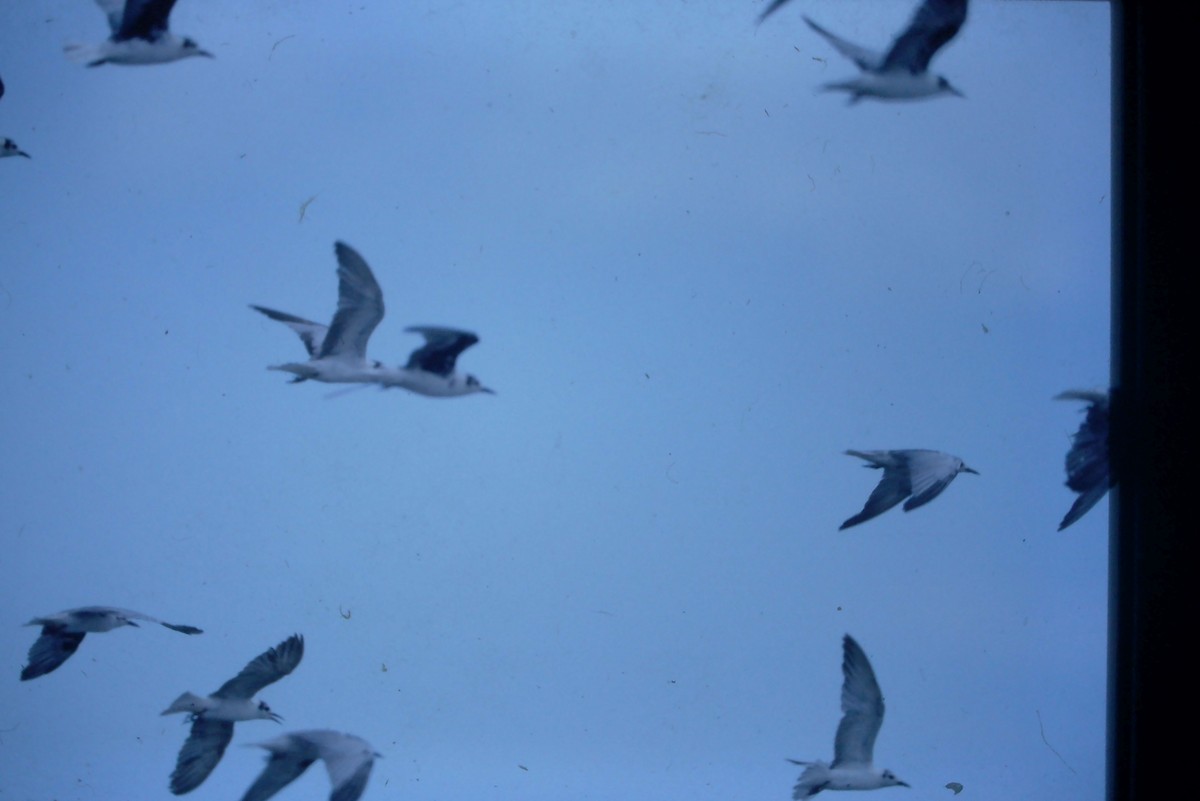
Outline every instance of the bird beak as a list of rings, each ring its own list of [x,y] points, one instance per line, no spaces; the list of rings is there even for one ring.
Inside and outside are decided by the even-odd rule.
[[[200,56],[207,57],[213,59],[216,57],[211,53],[203,50],[199,50],[196,54]]]
[[[963,472],[966,472],[977,475],[980,475],[978,471],[964,465]]]
[[[950,92],[954,95],[964,99],[967,98],[965,94],[953,86],[949,86],[948,88]]]
[[[489,388],[484,387],[480,387],[480,391],[489,394],[496,395],[497,393],[493,390]]]
[[[283,719],[281,715],[272,712],[268,714],[273,721],[277,723],[281,723]]]
[[[23,151],[17,151],[17,155],[24,157],[31,160],[31,156],[27,153]]]
[[[132,626],[135,627],[140,627],[137,623],[131,620],[126,620],[126,625]]]
[[[898,786],[903,786],[909,788],[911,787],[908,783],[901,781],[897,781]]]

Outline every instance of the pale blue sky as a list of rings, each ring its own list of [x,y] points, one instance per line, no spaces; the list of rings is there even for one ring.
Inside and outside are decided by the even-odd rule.
[[[878,801],[950,797],[945,782],[962,782],[965,798],[1098,798],[1103,788],[1108,503],[1061,534],[1054,529],[1074,497],[1063,485],[1063,459],[1080,410],[1053,395],[1109,382],[1109,18],[1105,4],[974,1],[964,30],[933,62],[968,98],[854,106],[814,88],[855,71],[801,21],[806,13],[847,38],[883,46],[911,13],[913,3],[795,1],[756,29],[760,2],[264,2],[180,0],[171,25],[217,55],[158,67],[86,69],[63,58],[62,43],[103,38],[104,18],[88,0],[0,4],[0,129],[34,157],[0,161],[0,285],[3,529],[0,707],[0,800],[163,799],[185,726],[157,714],[184,690],[211,692],[260,652],[298,630],[308,650],[297,672],[262,693],[290,729],[333,728],[361,735],[382,752],[365,799],[787,799],[799,770],[783,758],[830,759],[839,710],[841,635],[851,632],[871,658],[889,706],[875,758],[913,786],[878,791]],[[265,366],[301,357],[294,335],[246,307],[255,302],[325,322],[335,308],[334,240],[350,242],[373,266],[389,308],[370,345],[373,357],[398,364],[419,341],[404,326],[443,323],[476,331],[482,340],[459,363],[500,394],[442,401],[375,389],[328,400],[328,385],[292,385]],[[904,447],[945,449],[975,467],[929,506],[838,532],[878,479],[842,450]],[[206,629],[198,638],[151,627],[91,636],[57,673],[20,683],[33,617],[84,604],[113,604]],[[277,735],[279,726],[250,721],[194,800],[239,798],[262,766],[260,752],[239,747]],[[328,780],[316,768],[278,798],[325,798]]]

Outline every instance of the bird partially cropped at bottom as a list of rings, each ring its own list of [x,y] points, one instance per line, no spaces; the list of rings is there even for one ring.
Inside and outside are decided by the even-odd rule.
[[[169,30],[169,16],[177,0],[95,0],[108,19],[111,32],[109,39],[96,45],[67,44],[63,51],[74,61],[85,63],[91,68],[104,64],[139,65],[166,63],[193,56],[213,58],[212,54],[200,48],[194,40],[172,34]]]
[[[910,786],[888,770],[877,770],[872,765],[874,744],[882,724],[885,708],[883,698],[873,670],[865,653],[856,641],[848,634],[843,638],[843,684],[841,698],[842,717],[835,736],[833,761],[829,764],[819,761],[787,760],[806,767],[793,789],[793,799],[808,799],[823,790],[868,790],[894,786]]]
[[[425,344],[411,353],[405,367],[390,367],[366,358],[367,344],[372,333],[384,316],[383,293],[369,266],[359,253],[343,242],[335,242],[335,252],[338,260],[339,296],[337,310],[329,326],[256,305],[250,307],[272,319],[284,323],[299,335],[310,356],[308,362],[283,364],[268,368],[294,374],[293,384],[310,379],[330,383],[376,384],[384,388],[400,387],[425,396],[450,397],[479,393],[496,394],[472,375],[459,373],[455,369],[457,356],[479,340],[475,334],[455,329],[431,326],[413,326],[405,330],[424,336]]]
[[[170,782],[171,792],[178,795],[193,791],[206,779],[221,759],[233,735],[234,722],[262,719],[278,722],[283,719],[271,710],[265,702],[253,699],[260,690],[292,672],[301,661],[304,649],[303,639],[298,633],[263,653],[247,664],[239,674],[225,683],[210,696],[199,696],[190,692],[183,693],[161,714],[188,713],[192,724],[190,734],[181,749]]]
[[[42,633],[31,647],[28,656],[29,664],[23,668],[20,677],[22,681],[33,679],[54,671],[76,652],[87,633],[100,633],[126,626],[138,627],[137,620],[159,624],[172,630],[191,635],[203,633],[201,629],[192,626],[169,623],[134,611],[104,606],[92,606],[73,609],[34,619],[24,625],[42,625]]]
[[[941,494],[961,471],[978,475],[977,471],[965,465],[961,458],[937,451],[922,449],[869,451],[846,450],[846,454],[861,458],[869,462],[865,467],[884,470],[883,476],[869,497],[862,511],[843,522],[838,530],[842,530],[878,516],[908,498],[902,509],[907,512],[926,504]]]
[[[303,774],[318,759],[325,761],[331,785],[330,801],[357,801],[364,792],[375,758],[380,756],[366,741],[356,736],[329,730],[313,730],[289,733],[257,745],[270,751],[266,767],[244,795],[241,801],[265,801]]]
[[[967,0],[924,0],[914,14],[905,30],[897,36],[887,51],[877,51],[854,44],[837,36],[805,16],[806,23],[858,66],[862,73],[855,79],[825,84],[824,90],[847,91],[852,104],[864,97],[871,97],[883,100],[913,100],[947,94],[963,96],[945,77],[928,72],[929,63],[936,52],[955,36],[965,21],[967,13]],[[789,1],[775,0],[759,17],[760,23]]]
[[[1058,527],[1059,532],[1077,521],[1105,495],[1113,483],[1109,459],[1109,435],[1110,393],[1102,390],[1069,390],[1055,397],[1060,400],[1077,400],[1087,402],[1086,417],[1073,437],[1065,462],[1067,477],[1066,485],[1072,490],[1079,494]]]

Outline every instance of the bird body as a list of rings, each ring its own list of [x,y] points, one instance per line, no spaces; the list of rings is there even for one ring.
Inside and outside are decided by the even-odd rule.
[[[338,260],[339,294],[338,308],[329,326],[258,305],[250,306],[269,318],[285,324],[299,335],[310,356],[308,362],[292,362],[269,367],[296,375],[294,382],[313,380],[328,383],[376,384],[384,388],[399,387],[425,396],[452,397],[482,392],[494,395],[473,376],[455,370],[457,356],[479,340],[475,334],[457,329],[433,326],[415,326],[405,329],[425,337],[425,344],[413,351],[404,367],[392,367],[366,357],[368,339],[385,314],[382,291],[366,261],[350,246],[337,241],[335,251]]]
[[[111,34],[108,40],[94,45],[69,44],[63,49],[72,60],[94,67],[107,63],[126,65],[141,65],[165,63],[193,56],[212,57],[212,54],[200,48],[194,40],[172,34],[169,30],[169,15],[177,0],[95,0],[109,21]]]
[[[876,517],[906,499],[903,508],[907,512],[926,504],[943,492],[960,472],[979,474],[958,457],[929,449],[903,449],[868,451],[847,450],[846,454],[867,460],[866,468],[883,469],[883,476],[869,497],[862,511],[843,522],[839,529],[845,529]]]
[[[823,89],[848,92],[850,104],[867,97],[883,100],[908,100],[925,98],[943,94],[963,95],[943,77],[929,72],[929,63],[936,52],[956,35],[965,21],[967,10],[967,0],[923,0],[904,31],[900,32],[887,51],[877,51],[845,40],[805,16],[806,23],[826,40],[840,53],[854,62],[860,69],[860,75],[850,80],[825,84]],[[789,0],[775,0],[759,17],[760,22],[784,5]]]
[[[328,730],[312,730],[286,734],[258,745],[269,752],[268,764],[243,797],[241,801],[266,801],[305,772],[317,759],[324,761],[331,783],[330,801],[356,801],[364,792],[375,758],[379,756],[366,741],[356,736]]]
[[[179,753],[176,766],[171,776],[170,789],[176,795],[187,793],[199,786],[218,764],[232,738],[234,722],[262,719],[278,722],[282,719],[263,701],[255,701],[254,697],[260,690],[292,672],[302,659],[304,648],[303,638],[297,634],[261,654],[245,666],[239,674],[222,685],[215,693],[207,697],[185,692],[161,714],[188,713],[192,724],[190,733]]]
[[[1085,419],[1073,437],[1065,462],[1067,477],[1066,485],[1079,495],[1060,523],[1058,530],[1063,530],[1079,519],[1105,495],[1113,483],[1109,462],[1109,430],[1110,396],[1106,390],[1071,390],[1059,394],[1056,399],[1085,401],[1088,405]]]
[[[824,790],[867,790],[893,786],[909,786],[889,770],[873,768],[873,751],[875,741],[882,724],[885,708],[881,691],[867,656],[857,642],[848,634],[843,637],[843,684],[841,698],[842,717],[835,736],[833,762],[788,760],[806,767],[793,789],[793,799],[807,799]]]
[[[185,634],[200,634],[202,630],[192,626],[168,623],[134,611],[107,606],[92,606],[73,609],[42,617],[35,618],[24,625],[42,625],[42,632],[29,651],[29,664],[22,670],[21,680],[29,680],[54,671],[74,653],[88,633],[102,633],[126,626],[138,627],[137,620],[155,623]]]

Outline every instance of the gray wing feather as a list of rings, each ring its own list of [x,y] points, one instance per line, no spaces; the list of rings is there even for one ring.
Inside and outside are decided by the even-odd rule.
[[[874,71],[880,68],[884,61],[884,57],[882,53],[853,43],[839,37],[806,16],[804,21],[813,29],[833,45],[841,54],[854,62],[861,70]]]
[[[926,71],[929,63],[935,53],[957,34],[965,20],[967,12],[967,0],[925,0],[915,13],[908,27],[897,37],[883,60],[880,70],[903,70],[916,74]]]
[[[412,326],[404,330],[421,334],[426,340],[425,344],[411,353],[407,365],[408,369],[419,369],[440,375],[450,375],[454,370],[457,358],[461,353],[479,341],[474,333],[454,329],[430,326]]]
[[[168,18],[176,0],[126,0],[122,17],[118,28],[114,29],[113,39],[119,41],[133,38],[156,39],[168,29]],[[110,24],[112,18],[110,13]]]
[[[1109,416],[1110,400],[1107,392],[1073,390],[1061,393],[1057,399],[1080,400],[1088,403],[1085,420],[1072,438],[1072,443],[1065,460],[1068,487],[1080,494],[1060,524],[1059,530],[1063,530],[1081,517],[1103,497],[1113,483],[1109,462]]]
[[[330,801],[357,801],[363,794],[373,766],[373,760],[367,759],[341,784],[334,787],[330,797]]]
[[[283,323],[298,334],[311,359],[320,352],[328,331],[328,326],[275,310],[256,305],[250,303],[250,307],[272,319]]]
[[[176,766],[171,776],[170,787],[172,793],[178,795],[184,794],[193,790],[205,780],[220,761],[233,735],[233,723],[228,721],[212,720],[200,717],[194,720],[189,737],[185,742],[179,753]]]
[[[961,460],[951,455],[929,450],[911,450],[903,452],[912,495],[903,506],[905,511],[910,511],[930,502],[944,491],[957,475]]]
[[[22,681],[33,679],[49,673],[56,669],[75,653],[86,634],[66,631],[61,625],[44,625],[41,634],[31,647],[28,654],[28,663],[23,669],[20,677]]]
[[[245,666],[239,674],[222,685],[218,691],[214,693],[214,697],[246,699],[251,698],[263,688],[292,672],[302,659],[304,650],[303,637],[297,634],[261,654]]]
[[[867,467],[884,469],[884,475],[869,497],[861,512],[844,521],[839,531],[866,521],[879,515],[898,504],[912,493],[912,489],[909,480],[908,471],[897,465],[890,453],[878,451],[867,452],[848,450],[846,454],[857,456],[870,462]]]
[[[844,678],[841,703],[844,714],[835,737],[835,757],[830,767],[852,764],[870,765],[872,761],[874,744],[882,722],[885,709],[882,695],[873,670],[865,653],[853,638],[846,634],[843,643],[843,670]]]
[[[365,359],[367,344],[372,333],[383,317],[385,311],[381,289],[367,263],[354,249],[342,242],[336,242],[335,249],[338,261],[339,293],[338,307],[320,350],[318,358],[330,356],[346,357],[356,360]]]
[[[268,759],[266,767],[244,795],[241,801],[266,801],[305,772],[317,757],[316,749],[300,751],[291,751],[284,753],[273,753]]]

